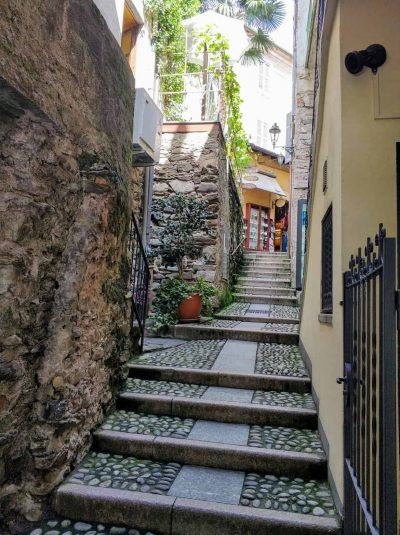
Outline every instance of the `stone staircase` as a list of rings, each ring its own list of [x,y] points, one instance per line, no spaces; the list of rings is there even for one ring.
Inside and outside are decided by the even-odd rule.
[[[110,534],[143,535],[201,535],[316,534],[341,533],[341,526],[327,481],[327,461],[317,430],[317,413],[311,394],[311,383],[298,348],[298,310],[294,299],[290,305],[271,303],[271,293],[245,293],[243,289],[290,289],[287,256],[250,254],[245,257],[244,271],[238,282],[238,295],[258,295],[262,301],[257,304],[247,301],[236,302],[218,314],[216,319],[204,325],[197,326],[178,326],[176,334],[192,337],[190,341],[179,339],[162,341],[163,347],[149,346],[144,354],[129,363],[129,378],[118,398],[116,411],[109,415],[95,433],[92,450],[57,490],[54,505],[60,517],[38,529],[34,535]],[[254,336],[254,340],[243,337],[245,332]],[[257,339],[256,332],[267,338]],[[249,273],[255,265],[257,274]],[[279,280],[279,287],[269,283]],[[252,278],[260,282],[253,286]]]

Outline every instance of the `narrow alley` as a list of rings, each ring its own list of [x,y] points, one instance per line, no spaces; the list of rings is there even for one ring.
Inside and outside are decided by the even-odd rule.
[[[117,401],[117,410],[109,416],[94,434],[94,447],[56,492],[56,510],[63,518],[74,519],[76,530],[92,534],[101,533],[103,525],[119,523],[160,534],[253,534],[262,530],[266,533],[340,533],[340,524],[327,481],[327,462],[317,429],[317,412],[310,393],[311,383],[298,349],[298,309],[290,288],[289,260],[286,254],[246,253],[236,292],[236,301],[217,314],[217,318],[203,325],[177,325],[176,334],[192,341],[173,339],[148,339],[145,354],[129,362],[129,378]],[[42,534],[69,533],[69,528],[60,530],[61,523],[47,522]],[[138,533],[127,528],[113,527],[109,533]]]

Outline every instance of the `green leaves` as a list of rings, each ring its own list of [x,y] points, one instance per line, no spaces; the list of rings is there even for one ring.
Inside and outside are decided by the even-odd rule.
[[[211,315],[213,311],[214,307],[213,301],[218,292],[214,286],[201,278],[194,283],[190,283],[177,279],[168,279],[162,282],[159,288],[156,290],[156,294],[152,304],[153,311],[151,317],[153,321],[153,330],[156,332],[164,331],[171,325],[175,324],[178,319],[178,308],[181,302],[188,297],[197,293],[201,295],[204,314]]]
[[[183,277],[183,260],[185,256],[194,257],[198,254],[199,250],[198,246],[193,238],[193,234],[197,231],[207,229],[206,223],[208,218],[207,205],[206,201],[200,200],[195,197],[182,194],[176,194],[160,199],[153,200],[153,217],[160,227],[158,235],[161,245],[156,248],[157,252],[167,264],[177,264],[179,273],[181,280]]]

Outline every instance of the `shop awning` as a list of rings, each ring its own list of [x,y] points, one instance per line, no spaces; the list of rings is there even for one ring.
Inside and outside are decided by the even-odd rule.
[[[284,192],[275,178],[260,173],[256,173],[249,179],[244,178],[242,181],[242,188],[249,190],[253,189],[257,189],[265,191],[272,193],[276,195],[287,197],[287,194]]]

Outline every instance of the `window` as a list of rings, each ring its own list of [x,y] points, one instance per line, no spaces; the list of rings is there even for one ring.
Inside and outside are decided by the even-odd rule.
[[[135,61],[135,48],[137,40],[138,34],[139,26],[134,17],[126,3],[124,9],[123,24],[121,44],[121,48],[131,67],[134,71]]]
[[[269,133],[268,124],[260,120],[257,120],[257,135],[256,142],[257,146],[262,147],[266,147],[268,143],[269,135]]]
[[[328,209],[322,221],[322,268],[321,291],[321,312],[327,314],[332,314],[333,306],[333,237],[332,214],[332,204]]]
[[[269,89],[270,69],[270,65],[267,63],[261,63],[259,66],[259,83],[258,81],[259,89],[263,92],[267,92]]]

